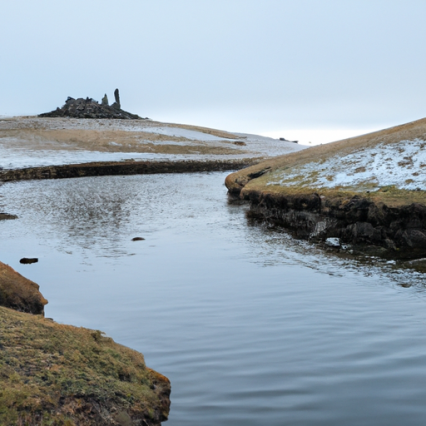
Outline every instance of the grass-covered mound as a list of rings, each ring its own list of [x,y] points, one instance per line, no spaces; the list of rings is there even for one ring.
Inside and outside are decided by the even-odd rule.
[[[394,205],[401,205],[413,202],[426,202],[426,118],[417,121],[365,135],[315,147],[264,161],[256,165],[234,173],[227,177],[226,184],[230,192],[239,193],[253,190],[292,194],[320,192],[326,194],[341,195],[367,194],[372,199]]]
[[[22,276],[9,266],[0,262],[0,305],[14,309],[18,311],[44,315],[44,307],[47,303],[47,301],[42,295],[39,290],[39,285]]]
[[[341,238],[345,243],[359,243],[378,246],[383,255],[403,258],[426,257],[426,118],[414,122],[373,133],[312,148],[267,160],[229,175],[225,183],[230,193],[252,202],[251,214],[297,230],[299,237],[332,238]]]
[[[14,311],[0,306],[0,425],[157,425],[168,417],[169,407],[170,382],[167,378],[146,367],[142,354],[118,344],[98,331],[59,324],[45,318]]]

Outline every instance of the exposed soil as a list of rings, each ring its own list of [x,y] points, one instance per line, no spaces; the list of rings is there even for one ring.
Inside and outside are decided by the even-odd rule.
[[[421,141],[426,139],[426,118],[414,122],[370,134],[325,145],[267,160],[229,175],[225,182],[230,194],[251,202],[250,215],[292,229],[297,237],[323,240],[334,237],[340,238],[342,242],[361,246],[375,254],[389,258],[414,259],[426,256],[426,191],[419,189],[414,190],[400,188],[396,185],[380,186],[373,191],[368,188],[356,184],[357,174],[365,172],[363,167],[355,165],[354,184],[331,187],[304,183],[305,175],[296,173],[301,165],[309,164],[314,175],[316,170],[328,173],[321,169],[327,160],[343,158],[354,151],[367,153],[374,148],[379,151],[381,146],[389,146],[413,140]],[[410,167],[413,163],[412,158],[404,158],[404,163],[395,167]],[[424,176],[424,170],[411,170],[417,176]],[[392,177],[398,170],[390,168],[387,173]],[[343,161],[340,169],[337,167],[339,173],[346,173]]]
[[[89,163],[29,168],[4,171],[0,172],[0,181],[6,182],[22,180],[41,179],[52,179],[71,178],[91,176],[120,175],[150,174],[163,173],[187,173],[196,172],[233,170],[245,167],[254,163],[257,160],[251,159],[244,159],[242,160],[204,161],[139,161],[105,162]]]
[[[22,312],[44,315],[44,307],[48,302],[42,295],[39,290],[39,285],[29,280],[21,275],[9,266],[0,262],[0,306],[7,307]]]
[[[344,243],[363,247],[369,253],[387,258],[404,259],[414,259],[426,257],[426,206],[416,203],[399,207],[390,207],[382,203],[376,203],[370,199],[356,195],[352,197],[329,197],[321,196],[317,193],[288,195],[251,191],[244,191],[242,195],[243,199],[250,201],[250,207],[249,216],[291,229],[298,238],[317,240],[323,241],[328,238],[338,237]]]

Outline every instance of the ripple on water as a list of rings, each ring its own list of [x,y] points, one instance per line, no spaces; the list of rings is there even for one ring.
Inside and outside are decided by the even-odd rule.
[[[223,183],[226,173],[106,177],[11,183],[1,186],[0,210],[19,215],[19,220],[0,222],[2,260],[41,285],[42,292],[49,300],[46,313],[58,321],[102,330],[120,342],[143,352],[148,365],[170,377],[173,386],[170,425],[281,425],[423,425],[426,418],[424,382],[426,378],[425,301],[424,275],[371,259],[367,262],[330,255],[307,242],[294,239],[286,233],[251,224],[245,217],[247,207],[228,204]],[[18,264],[22,256],[39,258],[39,263],[32,265]],[[134,236],[145,237],[144,241],[132,242]]]

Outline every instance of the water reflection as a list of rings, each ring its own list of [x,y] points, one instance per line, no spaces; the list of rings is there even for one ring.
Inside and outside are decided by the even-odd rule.
[[[293,239],[288,233],[248,224],[245,216],[246,206],[228,204],[223,183],[226,173],[109,177],[23,182],[0,186],[5,211],[19,215],[19,220],[1,222],[0,259],[40,284],[43,292],[50,302],[46,310],[55,320],[103,330],[120,342],[143,352],[149,366],[169,376],[173,385],[170,425],[306,425],[423,425],[426,418],[425,401],[426,359],[424,277],[420,274],[371,259],[367,262],[332,255],[307,242]],[[22,256],[40,258],[39,264],[19,265]],[[134,236],[144,237],[145,241],[131,242]]]

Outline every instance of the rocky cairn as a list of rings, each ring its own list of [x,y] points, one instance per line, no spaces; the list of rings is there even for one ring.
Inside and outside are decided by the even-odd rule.
[[[79,98],[75,99],[71,97],[68,97],[64,104],[60,109],[59,107],[50,112],[40,114],[39,117],[67,117],[78,118],[101,119],[143,119],[135,114],[122,110],[121,107],[119,94],[119,90],[117,88],[114,92],[115,101],[112,105],[108,105],[108,98],[106,94],[103,98],[101,103],[91,98]]]

